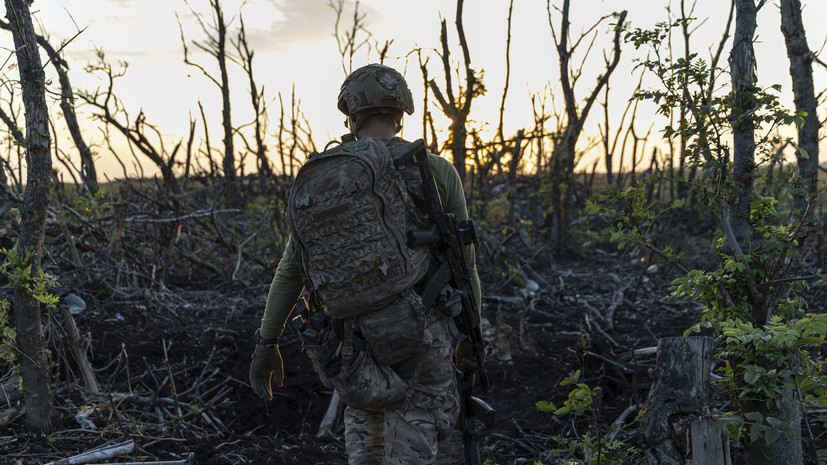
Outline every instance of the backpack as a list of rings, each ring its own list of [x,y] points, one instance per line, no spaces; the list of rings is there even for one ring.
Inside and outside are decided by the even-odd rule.
[[[363,315],[385,307],[404,291],[413,287],[428,271],[430,252],[428,247],[409,248],[406,244],[407,231],[422,228],[423,222],[404,181],[395,167],[389,149],[381,139],[364,138],[344,143],[321,153],[313,153],[297,173],[288,204],[288,219],[292,235],[300,257],[305,285],[313,289],[324,305],[325,313],[332,318],[348,318]]]

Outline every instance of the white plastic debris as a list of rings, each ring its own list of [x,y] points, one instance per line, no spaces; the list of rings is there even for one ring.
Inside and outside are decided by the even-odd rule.
[[[71,293],[62,298],[63,302],[67,305],[68,309],[71,314],[77,314],[83,311],[87,308],[87,305],[83,299],[76,295]]]

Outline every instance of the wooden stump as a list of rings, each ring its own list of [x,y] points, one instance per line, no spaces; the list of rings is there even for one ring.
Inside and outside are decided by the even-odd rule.
[[[656,379],[650,391],[646,404],[648,415],[648,423],[644,433],[647,446],[646,454],[648,462],[653,465],[683,465],[688,462],[709,465],[731,465],[724,429],[710,429],[714,419],[709,415],[708,401],[709,379],[714,343],[711,337],[677,337],[660,339],[658,346],[658,353],[655,370]]]
[[[70,311],[66,305],[62,305],[62,313],[65,324],[65,328],[69,336],[69,341],[71,349],[82,375],[84,381],[86,392],[90,394],[99,394],[100,390],[92,367],[88,360],[85,349],[82,346],[82,339],[80,335],[74,319]]]

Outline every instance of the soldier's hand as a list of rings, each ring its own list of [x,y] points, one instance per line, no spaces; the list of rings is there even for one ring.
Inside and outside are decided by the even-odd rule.
[[[473,346],[468,340],[459,340],[456,347],[454,357],[454,363],[456,368],[467,374],[474,374],[478,369],[481,363],[484,363],[485,354],[482,351],[481,356],[482,360],[477,360],[474,353]]]
[[[251,385],[256,394],[263,399],[268,400],[272,400],[271,380],[275,382],[280,388],[283,384],[283,365],[282,358],[277,345],[264,345],[258,344],[252,358],[249,376]]]

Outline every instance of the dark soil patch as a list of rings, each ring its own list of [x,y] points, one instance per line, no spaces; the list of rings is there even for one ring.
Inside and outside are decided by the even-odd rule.
[[[97,302],[75,317],[81,332],[90,336],[91,362],[103,390],[113,396],[84,400],[79,394],[59,398],[63,428],[46,438],[24,435],[21,417],[0,429],[1,463],[44,463],[104,445],[133,438],[136,446],[130,460],[173,460],[193,451],[196,464],[330,464],[347,462],[341,437],[317,439],[317,429],[332,394],[317,379],[294,331],[288,328],[281,348],[285,363],[285,387],[276,390],[273,402],[265,402],[256,397],[246,382],[253,330],[258,326],[270,277],[262,275],[258,283],[200,288],[193,283],[188,289],[151,289],[127,295],[95,293],[81,295],[87,302]],[[591,258],[548,267],[541,277],[551,287],[528,291],[509,283],[485,282],[483,313],[487,338],[492,341],[488,358],[491,391],[481,395],[498,410],[496,426],[485,433],[483,456],[501,464],[526,463],[544,459],[545,452],[556,445],[551,438],[569,427],[565,421],[534,408],[538,400],[562,401],[568,392],[558,384],[570,371],[581,369],[586,383],[603,388],[603,417],[612,422],[627,406],[644,402],[651,381],[647,370],[654,365],[654,357],[634,361],[625,356],[633,349],[655,345],[658,337],[679,335],[698,318],[698,312],[688,305],[660,302],[671,276],[662,270],[645,272],[649,264],[637,257],[594,249],[587,252]],[[72,358],[58,360],[58,379],[74,380],[57,384],[73,392],[79,383]],[[457,435],[441,444],[441,464],[462,462],[461,444]],[[96,429],[82,428],[73,418],[84,407],[98,408],[89,417]],[[595,313],[606,312],[614,298],[616,303],[611,327],[595,318]]]
[[[126,201],[100,216],[68,223],[84,265],[74,266],[63,230],[53,224],[46,239],[51,260],[45,265],[64,287],[58,292],[63,298],[72,292],[86,301],[87,308],[74,316],[103,396],[87,395],[77,362],[69,349],[60,310],[48,312],[48,345],[52,352],[55,396],[60,417],[55,431],[46,437],[27,434],[19,400],[0,397],[0,464],[40,465],[103,446],[134,441],[133,452],[103,462],[178,460],[192,452],[198,465],[261,464],[346,464],[343,437],[319,438],[316,433],[332,394],[317,380],[294,329],[288,328],[280,346],[285,362],[285,387],[276,389],[272,403],[257,398],[247,382],[253,332],[259,325],[276,258],[285,241],[281,199],[267,192],[263,207],[220,214],[194,213],[166,199],[156,200],[135,192],[132,203]],[[497,409],[496,425],[483,433],[482,457],[502,465],[560,462],[547,452],[558,446],[555,437],[583,434],[589,422],[543,412],[534,407],[541,400],[562,404],[570,389],[559,384],[569,373],[580,369],[582,381],[601,389],[600,425],[612,424],[630,407],[642,405],[648,395],[655,353],[635,354],[634,350],[655,347],[659,338],[680,335],[700,318],[700,311],[693,303],[661,301],[678,272],[632,246],[618,253],[614,245],[585,240],[574,259],[553,258],[533,244],[525,231],[509,226],[482,233],[478,253],[483,290],[484,333],[490,342],[487,361],[491,392],[477,393]],[[676,252],[688,252],[693,267],[710,261],[708,248],[676,232],[670,239]],[[463,463],[462,444],[457,434],[440,444],[440,464]],[[633,425],[616,436],[633,447],[639,441],[640,425]],[[582,235],[594,239],[600,226],[578,225]],[[198,193],[198,212],[211,204]],[[3,381],[11,379],[2,365]]]

